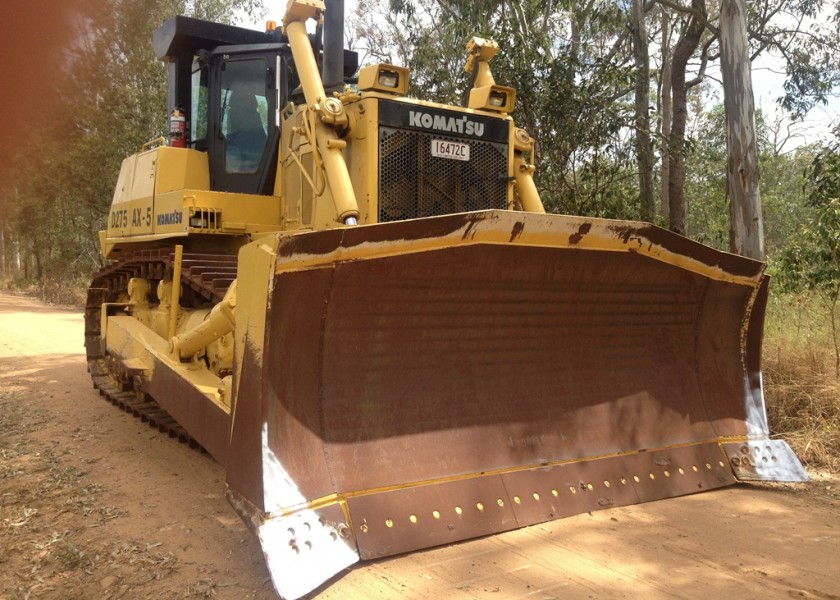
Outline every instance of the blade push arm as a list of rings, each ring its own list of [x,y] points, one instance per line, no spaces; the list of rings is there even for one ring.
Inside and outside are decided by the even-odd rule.
[[[316,19],[326,10],[322,0],[290,0],[283,21],[284,28],[290,44],[307,105],[317,115],[315,133],[317,149],[323,160],[328,185],[331,191],[338,221],[350,225],[355,225],[359,217],[359,211],[343,152],[346,144],[339,136],[339,131],[347,128],[349,121],[341,101],[326,94],[314,53],[310,44],[305,24],[308,19]]]

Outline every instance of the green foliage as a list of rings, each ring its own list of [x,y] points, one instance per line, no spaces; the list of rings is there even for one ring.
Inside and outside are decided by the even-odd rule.
[[[103,0],[86,4],[77,21],[80,27],[75,44],[66,50],[64,68],[50,72],[52,102],[47,114],[21,147],[15,161],[14,177],[0,191],[0,213],[8,224],[6,245],[13,245],[20,256],[24,279],[37,281],[43,289],[75,281],[80,275],[87,276],[102,261],[97,234],[104,226],[122,159],[138,150],[144,142],[164,134],[166,123],[166,73],[164,65],[153,56],[151,41],[153,29],[177,13],[230,22],[236,9],[255,14],[262,8],[257,0],[156,0],[142,3],[125,0]]]
[[[686,195],[687,199],[687,232],[690,237],[722,250],[729,250],[729,200],[727,190],[727,159],[724,106],[720,103],[699,116],[687,153]],[[768,256],[774,257],[782,250],[791,238],[796,236],[799,224],[811,218],[812,210],[809,206],[807,191],[808,183],[803,174],[813,157],[814,148],[802,147],[788,153],[782,151],[787,140],[780,136],[779,124],[767,123],[760,110],[756,116],[756,132],[761,180],[761,197],[765,228],[765,240]]]
[[[789,290],[797,289],[810,291],[820,299],[827,312],[832,331],[832,337],[835,353],[835,372],[840,377],[840,299],[840,197],[835,195],[838,191],[837,184],[840,179],[840,145],[836,140],[815,156],[808,174],[813,186],[809,198],[815,212],[814,217],[802,226],[799,233],[784,249],[778,267],[781,283]],[[840,126],[835,132],[840,134]]]
[[[687,235],[701,242],[723,250],[729,250],[729,200],[727,194],[725,120],[723,104],[718,104],[711,110],[699,117],[697,128],[688,145],[686,161],[686,194],[687,202],[686,221]]]
[[[438,0],[362,0],[357,11],[356,36],[364,39],[370,51],[367,62],[383,60],[398,62],[412,69],[411,93],[423,99],[459,104],[468,83],[464,68],[466,57],[465,44],[473,34],[497,40],[502,50],[491,64],[497,83],[517,88],[516,122],[537,139],[537,184],[547,209],[557,212],[624,218],[638,218],[638,196],[632,132],[627,123],[633,123],[632,63],[626,38],[626,17],[619,4],[597,1],[583,5],[564,1]]]
[[[810,196],[810,202],[812,206],[819,207],[832,200],[840,197],[840,123],[832,130],[834,140],[815,156],[807,171],[807,176],[813,186]]]
[[[827,200],[818,208],[815,218],[809,223],[802,225],[799,236],[786,247],[781,258],[780,267],[784,275],[783,280],[791,286],[804,286],[827,296],[830,302],[836,302],[840,290],[840,199]]]
[[[799,236],[788,245],[783,256],[783,268],[794,280],[814,289],[822,290],[834,298],[835,303],[840,292],[840,143],[835,136],[835,141],[825,147],[815,156],[807,173],[811,186],[808,199],[815,212],[814,217],[807,223],[803,225]],[[840,124],[833,130],[836,136],[840,136]]]
[[[840,45],[838,39],[840,12],[836,3],[823,0],[760,0],[747,3],[749,35],[752,53],[771,53],[783,64],[786,77],[783,87],[783,92],[776,100],[781,107],[796,118],[801,118],[815,105],[825,105],[840,84]]]

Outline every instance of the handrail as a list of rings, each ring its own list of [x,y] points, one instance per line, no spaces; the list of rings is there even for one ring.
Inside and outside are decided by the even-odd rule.
[[[162,145],[160,146],[167,144],[167,139],[164,135],[144,143],[141,147],[141,152],[145,151],[150,147],[155,144]]]

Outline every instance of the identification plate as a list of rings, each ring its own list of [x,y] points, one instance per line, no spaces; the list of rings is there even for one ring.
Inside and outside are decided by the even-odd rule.
[[[455,142],[443,140],[433,139],[431,142],[431,155],[435,157],[465,161],[470,161],[470,146],[466,143]]]

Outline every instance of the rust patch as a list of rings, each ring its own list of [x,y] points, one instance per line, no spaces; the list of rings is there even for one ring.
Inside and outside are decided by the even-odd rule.
[[[475,218],[468,219],[468,224],[466,228],[462,237],[462,241],[468,238],[471,238],[475,236],[474,230],[476,226],[479,219]]]
[[[323,231],[286,234],[278,234],[277,256],[281,259],[291,257],[299,254],[308,255],[327,255],[337,250],[342,244],[342,230],[336,229]]]
[[[525,223],[521,221],[517,221],[514,225],[511,231],[511,235],[509,241],[512,242],[521,236],[523,232],[525,227]]]
[[[371,243],[375,244],[395,241],[414,240],[428,238],[447,237],[462,228],[464,224],[484,219],[483,213],[456,214],[423,218],[404,221],[399,221],[345,228],[341,230],[345,235],[341,245],[346,248]]]
[[[592,224],[587,222],[580,225],[577,232],[569,237],[569,245],[578,245],[585,235],[591,230]]]
[[[645,240],[652,245],[658,246],[673,253],[688,256],[710,267],[717,267],[735,276],[748,277],[759,277],[764,267],[764,263],[741,256],[717,250],[675,233],[648,223],[629,224],[626,222],[609,226],[616,236],[626,244],[634,237],[639,239],[641,248]]]
[[[615,227],[614,231],[619,239],[626,245],[629,241],[631,237],[636,229],[632,227],[626,226],[628,227]]]

